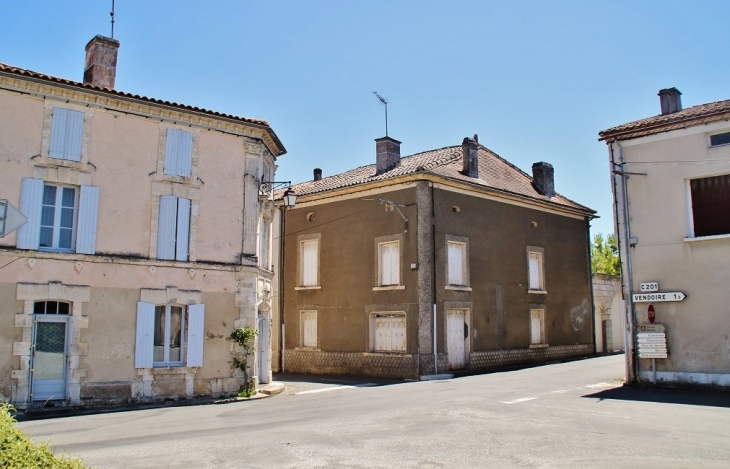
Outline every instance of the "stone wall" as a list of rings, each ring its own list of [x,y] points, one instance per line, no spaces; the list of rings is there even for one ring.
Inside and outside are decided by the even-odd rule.
[[[509,366],[522,364],[546,362],[580,356],[593,355],[593,348],[592,344],[578,344],[574,345],[519,349],[508,349],[472,352],[470,355],[469,369],[481,371]]]
[[[592,274],[592,281],[594,301],[596,348],[597,353],[604,352],[609,353],[623,349],[623,341],[621,335],[621,318],[620,303],[615,304],[616,298],[621,292],[621,277],[601,274]]]
[[[418,370],[417,357],[413,355],[379,354],[356,352],[339,352],[305,351],[286,349],[285,354],[285,371],[291,373],[300,373],[326,375],[349,375],[367,377],[374,377],[398,379],[418,379]]]

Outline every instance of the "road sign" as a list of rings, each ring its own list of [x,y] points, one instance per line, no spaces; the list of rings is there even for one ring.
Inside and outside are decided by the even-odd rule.
[[[653,359],[660,358],[668,358],[668,352],[666,340],[666,326],[661,324],[645,324],[638,325],[637,342],[639,358],[649,358]]]
[[[647,308],[647,315],[649,322],[653,324],[655,320],[656,316],[655,309],[653,305],[654,304],[649,304]]]
[[[665,339],[666,335],[665,333],[651,332],[646,332],[644,333],[639,333],[637,334],[637,338],[641,339],[646,338],[658,338]]]
[[[636,293],[632,295],[632,300],[634,303],[649,302],[679,302],[684,300],[687,296],[684,292],[678,291],[671,291],[667,292],[641,293]]]
[[[0,199],[0,238],[4,237],[17,229],[27,223],[27,217],[23,214],[5,199]]]
[[[641,353],[640,351],[639,356],[641,358],[668,358],[668,354],[666,353]]]
[[[640,324],[642,325],[638,325],[638,332],[642,333],[643,332],[662,332],[662,333],[666,332],[666,326],[662,324]]]
[[[640,291],[643,293],[651,292],[655,292],[659,290],[659,287],[658,282],[648,282],[644,283],[640,283]]]
[[[639,337],[638,339],[638,343],[641,344],[654,344],[659,343],[663,344],[666,343],[666,338],[664,337],[649,338]]]

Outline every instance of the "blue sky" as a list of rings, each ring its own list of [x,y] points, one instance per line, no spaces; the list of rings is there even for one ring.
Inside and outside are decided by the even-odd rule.
[[[593,222],[593,232],[613,232],[610,184],[606,145],[597,141],[599,130],[659,113],[658,89],[675,86],[683,92],[684,107],[729,98],[730,2],[719,0],[665,1],[375,1],[268,1],[116,0],[115,38],[121,40],[116,89],[238,115],[268,120],[289,152],[279,160],[278,180],[310,180],[313,168],[322,167],[325,176],[375,162],[375,139],[384,135],[383,107],[372,93],[375,89],[389,101],[389,135],[402,141],[402,155],[459,144],[464,137],[478,133],[480,142],[529,173],[533,161],[547,161],[554,165],[557,191],[598,211],[601,218]],[[75,80],[82,80],[85,44],[96,34],[110,35],[110,0],[18,1],[0,0],[0,62]]]

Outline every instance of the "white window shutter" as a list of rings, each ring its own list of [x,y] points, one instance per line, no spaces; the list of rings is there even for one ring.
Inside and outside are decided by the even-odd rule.
[[[99,197],[99,188],[90,186],[81,186],[77,227],[76,253],[94,254],[97,229],[97,224]]]
[[[400,260],[398,243],[387,243],[380,246],[381,263],[380,267],[381,271],[381,285],[398,285],[400,280],[399,277],[400,269],[399,264]]]
[[[309,347],[317,347],[317,313],[313,311],[302,312],[302,321],[303,341],[302,346]]]
[[[400,243],[393,243],[391,246],[390,253],[391,259],[390,263],[391,267],[391,283],[395,285],[400,285],[400,257],[399,253]]]
[[[185,177],[191,177],[192,155],[192,133],[184,131],[180,131],[179,138],[179,162],[180,160],[179,169],[179,175]]]
[[[175,240],[177,224],[177,212],[178,208],[177,197],[173,196],[160,196],[158,223],[157,244],[157,258],[171,260],[175,259]]]
[[[450,243],[448,245],[448,277],[449,275],[448,283],[451,285],[465,285],[464,272],[464,267],[463,263],[465,255],[464,252],[466,247],[462,244]]]
[[[303,251],[302,256],[302,286],[317,286],[318,256],[318,240],[309,240],[302,242],[301,246]]]
[[[542,343],[542,310],[531,310],[531,344],[538,344]]]
[[[529,255],[529,289],[536,290],[541,290],[540,277],[540,259],[538,253],[530,252]]]
[[[49,149],[49,156],[52,158],[65,158],[66,127],[68,120],[68,110],[62,108],[54,107],[52,111],[51,134]]]
[[[137,324],[136,335],[135,358],[135,368],[153,368],[153,348],[154,330],[155,304],[143,302],[138,302],[137,311]]]
[[[393,327],[392,342],[394,351],[405,352],[406,350],[406,319],[405,316],[393,317]]]
[[[191,203],[189,199],[182,198],[178,198],[177,217],[177,231],[176,238],[175,259],[181,261],[188,261],[190,218],[190,211]]]
[[[23,178],[21,183],[20,210],[28,219],[27,223],[18,229],[16,247],[20,249],[38,249],[40,238],[40,230],[42,207],[42,199],[44,188],[43,180],[28,178]]]
[[[67,110],[66,136],[65,153],[65,158],[74,161],[81,161],[81,156],[84,119],[84,113],[79,111]]]
[[[170,175],[174,175],[186,177],[190,177],[192,161],[192,133],[177,129],[168,129],[166,139],[164,173]]]
[[[186,366],[191,367],[198,367],[203,366],[204,332],[204,328],[205,304],[194,304],[188,306],[188,330],[187,353],[187,361]]]

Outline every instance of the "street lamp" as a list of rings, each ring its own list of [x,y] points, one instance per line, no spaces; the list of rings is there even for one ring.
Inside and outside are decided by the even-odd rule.
[[[262,180],[259,185],[259,191],[261,195],[268,195],[278,188],[287,187],[287,188],[283,195],[284,204],[289,209],[293,208],[296,203],[297,195],[291,186],[291,181],[280,182],[272,181],[266,181]]]
[[[290,209],[294,207],[296,203],[297,195],[294,190],[290,187],[284,192],[283,198],[285,206]]]

